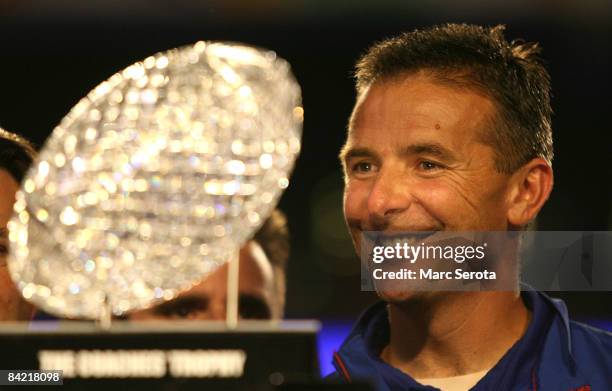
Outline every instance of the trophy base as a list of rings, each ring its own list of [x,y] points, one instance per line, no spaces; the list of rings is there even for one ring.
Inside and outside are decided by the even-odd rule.
[[[271,390],[273,384],[291,379],[315,378],[319,374],[315,339],[320,325],[315,321],[242,321],[234,328],[228,329],[224,322],[114,322],[107,330],[102,330],[91,322],[51,321],[26,324],[0,324],[0,370],[62,370],[63,386],[49,386],[64,390],[145,390]]]

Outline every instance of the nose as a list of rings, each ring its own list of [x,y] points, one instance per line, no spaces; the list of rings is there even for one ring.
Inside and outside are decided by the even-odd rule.
[[[409,208],[412,200],[407,184],[406,178],[401,173],[397,173],[390,170],[381,170],[372,187],[368,199],[367,208],[372,223],[376,230],[382,229],[393,220],[396,216],[401,214]]]

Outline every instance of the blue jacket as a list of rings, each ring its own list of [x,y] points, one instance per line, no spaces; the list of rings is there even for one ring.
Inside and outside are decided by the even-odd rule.
[[[492,390],[499,391],[513,390],[530,391],[612,391],[612,334],[569,320],[566,307],[561,300],[552,299],[538,291],[522,291],[522,298],[533,314],[532,320],[525,334],[470,391]],[[333,363],[337,371],[330,377],[346,381],[365,380],[373,384],[377,391],[433,391],[438,389],[420,384],[406,374],[384,363],[379,357],[379,353],[389,340],[389,328],[386,304],[381,302],[369,308],[362,316],[340,348],[334,355]]]

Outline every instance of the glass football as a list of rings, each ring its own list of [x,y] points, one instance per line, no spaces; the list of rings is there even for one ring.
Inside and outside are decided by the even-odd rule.
[[[232,43],[199,42],[193,45],[156,54],[126,68],[99,85],[75,106],[55,129],[25,179],[15,205],[15,214],[9,225],[11,252],[8,262],[12,276],[23,296],[48,312],[62,317],[98,319],[105,309],[115,315],[146,307],[157,300],[168,299],[189,288],[226,261],[259,227],[271,212],[283,190],[288,186],[288,178],[299,150],[303,117],[300,88],[292,74],[288,63],[269,51]]]

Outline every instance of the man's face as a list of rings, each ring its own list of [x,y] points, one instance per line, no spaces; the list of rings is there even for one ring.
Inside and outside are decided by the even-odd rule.
[[[240,251],[239,290],[239,316],[243,319],[276,319],[281,318],[283,301],[276,293],[273,267],[258,243],[250,240]],[[228,265],[225,264],[207,277],[198,285],[174,299],[151,308],[135,312],[128,316],[128,320],[156,320],[179,319],[202,320],[226,320],[226,298]]]
[[[0,169],[0,321],[30,320],[32,312],[32,307],[22,299],[19,293],[11,280],[6,261],[9,246],[7,224],[11,217],[15,200],[15,194],[18,189],[18,184],[6,170]]]
[[[352,114],[347,141],[342,153],[342,159],[345,170],[344,215],[356,247],[359,253],[361,231],[499,231],[508,229],[506,197],[509,176],[499,173],[495,169],[493,149],[480,141],[482,132],[491,131],[491,121],[495,108],[488,98],[471,90],[450,88],[437,83],[425,76],[417,75],[374,83],[360,95]]]

